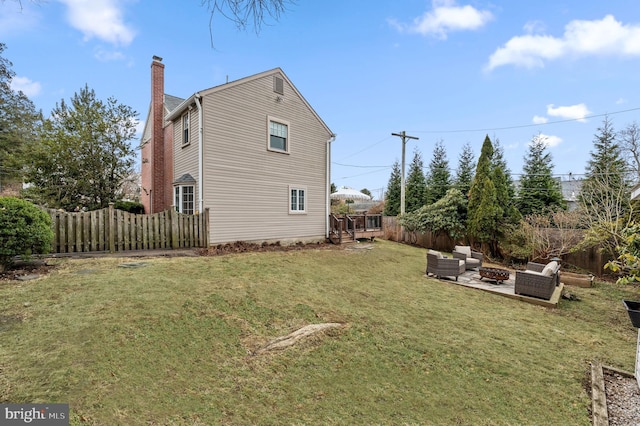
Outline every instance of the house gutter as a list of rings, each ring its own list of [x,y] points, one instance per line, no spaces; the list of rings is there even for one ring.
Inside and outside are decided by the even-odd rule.
[[[201,97],[198,92],[194,94],[195,101],[198,111],[198,212],[201,213],[204,211],[203,206],[203,114],[201,102]]]
[[[330,202],[331,180],[331,143],[335,141],[337,135],[333,134],[327,141],[326,146],[326,202],[325,200],[326,207],[325,222],[326,220],[325,233],[325,237],[329,239],[330,233],[330,221],[329,217],[331,212],[330,209]]]

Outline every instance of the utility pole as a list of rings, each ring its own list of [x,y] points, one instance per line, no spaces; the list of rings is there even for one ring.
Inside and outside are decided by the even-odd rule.
[[[392,136],[396,136],[401,137],[402,141],[402,158],[401,181],[401,196],[400,213],[402,216],[405,212],[405,161],[406,141],[411,139],[416,140],[420,138],[412,136],[407,136],[405,130],[400,133],[392,133]]]

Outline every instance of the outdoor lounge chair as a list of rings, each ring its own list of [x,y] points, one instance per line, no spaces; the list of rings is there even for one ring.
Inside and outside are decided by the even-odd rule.
[[[553,294],[557,285],[559,284],[559,270],[560,266],[557,262],[553,261],[545,265],[531,262],[529,262],[525,271],[516,271],[515,286],[515,293],[517,294],[536,297],[549,300]]]
[[[464,273],[465,269],[465,262],[462,260],[454,258],[445,258],[440,252],[429,250],[427,253],[427,260],[426,275],[432,274],[439,278],[444,276],[447,277],[455,277],[456,281],[458,280],[458,276]]]
[[[483,254],[479,252],[472,250],[470,246],[458,246],[456,245],[452,253],[454,258],[460,259],[465,261],[465,265],[466,269],[471,269],[478,268],[482,266],[483,258]]]

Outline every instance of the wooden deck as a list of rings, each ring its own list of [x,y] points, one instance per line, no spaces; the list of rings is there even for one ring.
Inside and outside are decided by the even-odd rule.
[[[382,215],[353,214],[337,215],[330,215],[330,225],[329,240],[335,244],[339,244],[356,241],[360,239],[373,239],[384,235],[383,228]]]

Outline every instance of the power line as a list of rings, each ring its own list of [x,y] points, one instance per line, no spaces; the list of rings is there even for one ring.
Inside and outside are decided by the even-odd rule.
[[[522,128],[545,126],[555,124],[579,121],[594,118],[618,114],[640,110],[640,107],[607,113],[590,115],[579,118],[562,120],[552,121],[544,123],[499,127],[491,128],[469,129],[447,130],[414,130],[413,133],[456,133],[477,132],[481,132],[503,130],[508,130]]]
[[[345,157],[343,157],[343,160],[346,159],[350,158],[361,153],[374,147],[391,138],[391,136],[388,136],[383,139],[356,152],[349,155]]]

